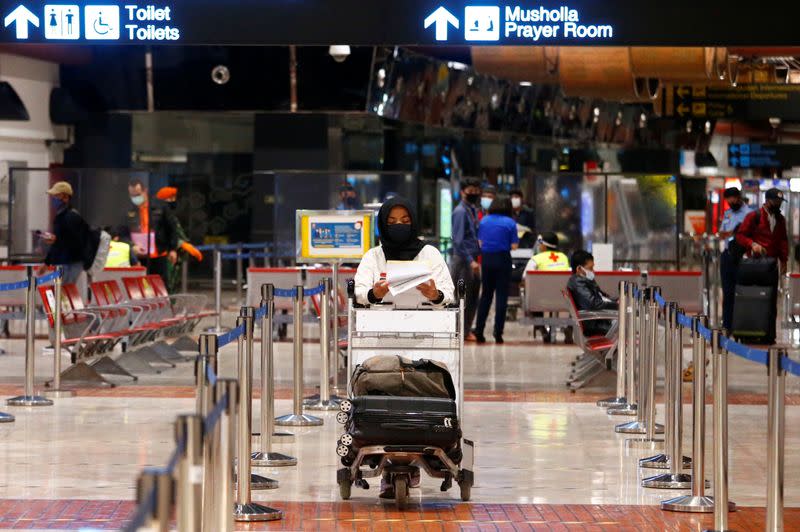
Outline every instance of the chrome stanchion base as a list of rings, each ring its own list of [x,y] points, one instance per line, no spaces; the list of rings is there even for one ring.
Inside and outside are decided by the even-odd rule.
[[[266,453],[258,451],[252,453],[251,458],[251,465],[257,467],[268,467],[291,466],[297,465],[297,458],[274,452]]]
[[[640,459],[639,463],[639,467],[647,469],[669,469],[671,466],[671,458],[665,454],[659,454],[651,457]],[[684,469],[691,469],[692,465],[691,458],[684,456],[682,467]]]
[[[675,474],[667,473],[643,479],[641,484],[644,488],[667,489],[691,489],[692,478],[690,474]]]
[[[0,423],[7,423],[14,422],[16,417],[12,415],[7,413],[0,412]]]
[[[614,407],[608,408],[607,413],[608,415],[629,416],[637,416],[638,408],[636,404],[629,404],[622,407]]]
[[[304,408],[309,410],[316,411],[338,411],[340,402],[336,402],[332,399],[324,402],[323,401],[319,401],[315,403],[307,405],[304,405]]]
[[[275,425],[282,426],[293,426],[298,427],[315,426],[319,426],[323,425],[323,420],[314,416],[303,414],[298,415],[294,414],[289,414],[276,418]]]
[[[303,406],[308,407],[320,404],[320,394],[315,394],[308,397],[303,400]],[[345,399],[333,394],[329,398],[329,402],[335,403],[337,410],[339,404]]]
[[[250,522],[267,521],[280,520],[283,516],[283,512],[260,504],[251,502],[247,504],[234,504],[233,515],[235,521],[243,521]]]
[[[58,389],[49,389],[42,392],[44,397],[57,399],[62,398],[67,398],[74,397],[76,394],[74,390]]]
[[[647,424],[644,422],[634,421],[628,423],[620,424],[615,427],[615,432],[625,434],[647,434]],[[655,424],[655,434],[664,434],[664,426],[660,424]]]
[[[627,406],[627,399],[624,397],[613,397],[597,401],[596,404],[599,407],[607,407],[605,408],[614,407],[622,407]]]
[[[19,396],[7,400],[7,406],[53,406],[53,401],[41,396]]]
[[[251,490],[264,490],[277,489],[279,485],[278,481],[273,479],[254,474],[251,474]],[[236,482],[237,478],[236,474],[234,474],[234,483]]]
[[[654,439],[638,438],[636,439],[627,439],[625,442],[626,448],[630,449],[651,450],[658,450],[663,449],[665,444],[664,440]]]
[[[695,496],[687,495],[663,501],[661,504],[661,510],[680,512],[705,513],[712,513],[714,510],[714,501],[713,497],[707,496]],[[729,511],[735,511],[735,503],[730,502],[729,505]]]
[[[284,443],[282,444],[294,443],[295,439],[295,435],[293,433],[283,432],[273,432],[272,437],[275,443]],[[260,438],[261,434],[259,433],[252,433],[252,438]]]

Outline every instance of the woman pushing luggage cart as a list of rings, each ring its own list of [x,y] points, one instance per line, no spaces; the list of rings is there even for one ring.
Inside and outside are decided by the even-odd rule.
[[[462,438],[461,421],[463,407],[464,287],[460,280],[457,301],[454,305],[453,286],[441,255],[434,247],[423,245],[417,236],[413,210],[406,200],[394,198],[382,206],[378,221],[383,245],[368,252],[353,281],[348,284],[348,382],[349,400],[343,402],[337,420],[346,427],[336,449],[344,467],[338,470],[337,479],[342,499],[350,499],[352,484],[368,490],[367,478],[382,477],[381,497],[395,499],[399,509],[408,503],[409,489],[418,483],[420,468],[432,477],[442,479],[441,490],[446,492],[455,480],[459,485],[462,500],[469,500],[473,483],[473,442]],[[390,288],[383,275],[387,260],[428,261],[431,272],[431,279],[409,291],[416,297],[395,298],[389,303]]]

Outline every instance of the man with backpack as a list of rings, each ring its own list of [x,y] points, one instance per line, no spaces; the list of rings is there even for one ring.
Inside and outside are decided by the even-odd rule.
[[[88,224],[82,217],[71,205],[73,190],[69,182],[61,181],[54,184],[47,192],[50,197],[52,208],[57,212],[53,221],[53,234],[45,234],[42,238],[50,247],[43,263],[48,266],[63,266],[63,284],[72,284],[77,282],[81,274],[87,267],[87,256],[91,255],[93,261],[98,245],[92,245],[91,230]],[[94,246],[94,250],[87,249]]]

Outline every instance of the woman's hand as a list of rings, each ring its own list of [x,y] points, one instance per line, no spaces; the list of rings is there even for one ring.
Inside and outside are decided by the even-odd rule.
[[[428,300],[433,301],[437,300],[439,297],[439,292],[437,288],[433,279],[421,284],[416,287]]]
[[[389,283],[385,280],[380,280],[374,284],[372,289],[374,297],[378,299],[382,299],[386,296],[389,291]]]

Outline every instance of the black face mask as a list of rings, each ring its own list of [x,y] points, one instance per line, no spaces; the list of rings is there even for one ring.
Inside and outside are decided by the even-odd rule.
[[[466,201],[471,204],[476,205],[480,203],[481,194],[467,194],[466,197]]]
[[[168,206],[171,210],[175,210],[177,207],[177,202],[168,202],[167,204]]]
[[[769,212],[773,213],[774,214],[779,214],[781,211],[781,207],[783,207],[779,204],[777,205],[770,205],[768,208]]]
[[[387,239],[397,243],[405,243],[410,239],[412,227],[411,224],[391,224],[387,226]]]
[[[742,203],[737,203],[730,205],[730,207],[734,212],[738,212],[741,208],[742,207]]]

